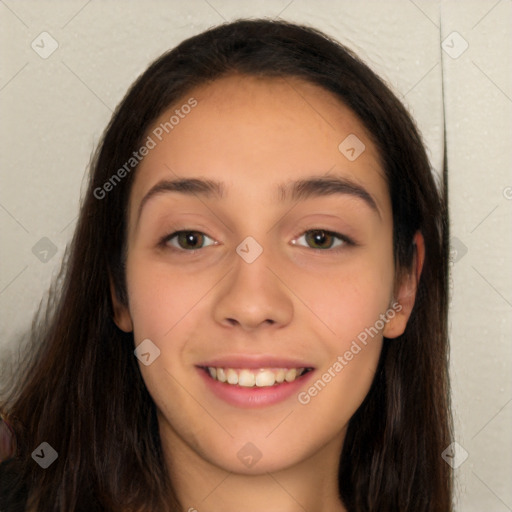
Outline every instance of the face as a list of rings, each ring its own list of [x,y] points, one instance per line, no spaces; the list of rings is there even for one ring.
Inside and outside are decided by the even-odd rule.
[[[136,346],[143,342],[140,369],[157,407],[163,444],[178,456],[190,457],[236,473],[260,474],[299,464],[320,453],[340,453],[347,424],[370,389],[385,336],[394,338],[403,332],[409,311],[399,300],[410,292],[406,285],[395,286],[392,213],[389,192],[377,152],[363,124],[329,92],[296,79],[261,79],[231,76],[194,90],[161,116],[148,133],[151,148],[138,167],[130,198],[126,277],[129,306],[116,305],[116,323],[126,331],[133,330]]]

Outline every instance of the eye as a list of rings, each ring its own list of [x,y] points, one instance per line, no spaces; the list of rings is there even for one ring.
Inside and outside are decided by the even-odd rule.
[[[325,250],[341,248],[346,245],[354,245],[352,241],[347,237],[341,234],[323,229],[313,229],[307,231],[300,237],[292,242],[295,245],[298,241],[305,240],[309,247],[320,250]]]
[[[174,249],[191,251],[203,248],[209,245],[216,245],[217,243],[203,233],[198,231],[188,230],[180,230],[182,231],[177,231],[165,237],[162,241],[162,245],[169,246]],[[205,245],[206,240],[213,242]]]

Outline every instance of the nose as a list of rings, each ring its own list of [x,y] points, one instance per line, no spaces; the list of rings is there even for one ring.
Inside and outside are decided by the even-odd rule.
[[[223,286],[219,289],[214,306],[214,319],[223,326],[238,327],[246,331],[251,331],[258,328],[272,326],[276,328],[282,327],[291,321],[294,312],[292,298],[293,294],[287,286],[287,280],[274,262],[270,260],[269,252],[264,251],[255,261],[249,263],[237,256],[232,270],[223,282]]]

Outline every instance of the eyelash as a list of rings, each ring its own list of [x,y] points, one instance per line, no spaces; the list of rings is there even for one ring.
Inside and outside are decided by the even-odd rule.
[[[300,246],[302,247],[309,248],[317,252],[327,252],[336,253],[342,250],[348,246],[353,246],[357,245],[352,239],[340,233],[320,228],[313,228],[301,231],[302,234],[298,237],[294,237],[293,245],[297,245],[296,240],[299,240],[305,237],[307,233],[322,232],[337,239],[342,243],[332,248],[321,249],[312,247]],[[185,252],[194,254],[198,251],[206,247],[201,247],[197,249],[193,249],[189,250],[168,245],[170,241],[182,233],[193,233],[200,234],[210,239],[212,239],[200,231],[191,229],[182,229],[171,232],[172,233],[163,237],[158,244],[161,247],[173,251],[185,253]],[[218,243],[213,243],[212,245],[218,245]]]

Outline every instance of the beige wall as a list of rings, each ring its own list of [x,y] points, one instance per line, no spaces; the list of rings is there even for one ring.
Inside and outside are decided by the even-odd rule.
[[[512,122],[511,27],[512,4],[509,0],[461,2],[407,1],[309,1],[295,0],[243,2],[233,0],[157,1],[6,1],[0,2],[1,46],[0,91],[1,120],[0,257],[0,359],[16,349],[14,339],[26,326],[57,269],[65,247],[72,234],[90,154],[117,103],[133,80],[155,57],[188,36],[219,23],[239,17],[276,16],[317,26],[353,48],[379,73],[386,78],[409,107],[423,132],[435,171],[441,170],[444,109],[446,114],[453,249],[453,299],[451,305],[452,380],[457,440],[469,456],[457,469],[457,511],[505,511],[512,509],[511,471],[511,325],[512,179],[511,126]]]

